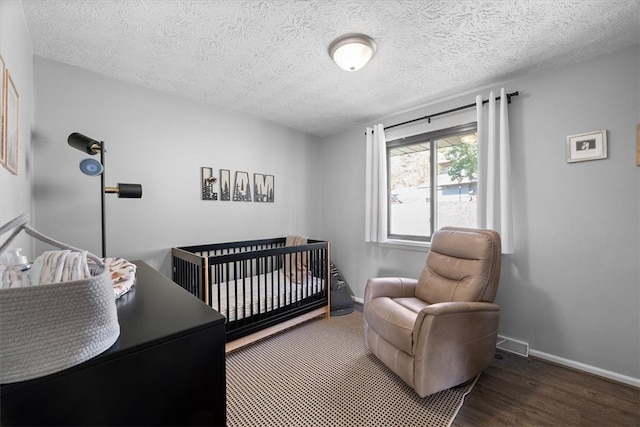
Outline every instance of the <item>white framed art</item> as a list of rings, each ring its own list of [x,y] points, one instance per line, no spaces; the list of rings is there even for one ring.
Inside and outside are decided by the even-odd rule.
[[[5,168],[15,175],[18,175],[19,148],[19,137],[18,133],[19,123],[19,94],[8,69],[5,69],[5,94],[6,104],[4,120],[5,124],[3,131],[5,138],[5,149],[4,164]]]
[[[566,137],[566,148],[567,162],[577,162],[607,158],[607,130],[599,130],[580,134],[572,135]]]

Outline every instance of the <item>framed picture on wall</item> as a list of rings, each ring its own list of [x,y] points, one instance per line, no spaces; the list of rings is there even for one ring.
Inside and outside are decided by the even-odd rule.
[[[4,165],[13,175],[18,175],[19,145],[19,137],[18,133],[19,125],[19,95],[8,69],[5,69],[6,88],[6,113],[4,118],[5,122],[5,155],[5,161]]]
[[[230,180],[230,170],[224,169],[220,169],[220,201],[230,201],[231,199],[230,193],[231,189]]]
[[[216,190],[217,177],[213,176],[213,169],[208,167],[201,167],[201,196],[202,200],[218,200],[218,194]]]
[[[269,175],[254,173],[254,202],[265,202],[274,203],[274,175]]]
[[[567,163],[576,162],[608,158],[607,157],[607,143],[606,130],[600,130],[591,132],[568,136],[566,138],[566,147]]]
[[[232,192],[232,200],[235,201],[252,202],[251,191],[249,177],[249,173],[242,171],[235,171],[235,179],[234,186]]]
[[[6,113],[6,66],[4,60],[0,54],[0,164],[4,165],[6,160],[6,125],[5,121]]]

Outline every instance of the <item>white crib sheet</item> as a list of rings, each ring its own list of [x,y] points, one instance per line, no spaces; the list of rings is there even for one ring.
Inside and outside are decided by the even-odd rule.
[[[313,295],[321,291],[324,285],[324,279],[309,275],[300,280],[300,284],[287,279],[282,269],[257,276],[212,285],[212,307],[230,321],[238,320],[260,313],[271,311]],[[229,307],[227,307],[227,288],[229,292]],[[220,296],[218,301],[218,289],[220,289]],[[236,286],[238,298],[236,302]]]

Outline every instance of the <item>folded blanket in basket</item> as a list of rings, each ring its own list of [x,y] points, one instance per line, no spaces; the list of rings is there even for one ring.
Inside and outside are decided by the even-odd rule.
[[[21,287],[30,285],[29,276],[28,270],[22,271],[11,266],[3,264],[0,264],[0,288]]]
[[[91,277],[91,273],[87,261],[87,251],[80,252],[68,250],[57,250],[55,251],[46,251],[35,260],[31,269],[30,276],[31,285],[49,284],[86,279]]]
[[[2,282],[1,288],[15,288],[36,285],[57,283],[70,281],[81,280],[91,277],[91,273],[87,264],[87,251],[56,250],[45,252],[34,261],[33,265],[24,267],[18,266],[0,265],[0,275]]]
[[[8,384],[45,376],[79,364],[105,351],[117,341],[120,331],[111,278],[101,259],[94,255],[55,240],[28,226],[28,215],[23,214],[0,227],[0,236],[11,231],[9,238],[0,245],[0,258],[19,233],[23,231],[30,236],[60,249],[71,250],[75,254],[63,253],[49,254],[37,263],[47,267],[35,267],[39,272],[38,283],[60,280],[59,282],[39,286],[1,287],[0,296],[0,384]],[[9,268],[18,268],[21,275],[27,275],[28,265],[10,263]],[[93,276],[83,279],[72,279],[74,272],[86,273],[87,268]],[[88,258],[93,264],[89,265]]]
[[[2,281],[1,288],[15,288],[28,286],[43,285],[87,279],[91,277],[97,266],[93,261],[88,260],[86,251],[56,250],[54,251],[46,251],[36,258],[30,270],[18,271],[10,266],[0,265],[0,277]],[[131,290],[135,282],[136,265],[122,258],[117,257],[103,258],[104,264],[109,270],[115,298],[118,298]]]

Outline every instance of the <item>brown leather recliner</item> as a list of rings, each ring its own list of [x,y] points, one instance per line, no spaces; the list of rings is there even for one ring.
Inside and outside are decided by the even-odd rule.
[[[493,303],[499,282],[501,263],[501,243],[499,233],[490,230],[453,227],[444,227],[433,234],[425,266],[418,280],[407,278],[374,278],[368,280],[365,291],[363,316],[365,345],[370,351],[422,397],[456,386],[474,378],[492,362],[495,353],[499,319],[499,306]]]

